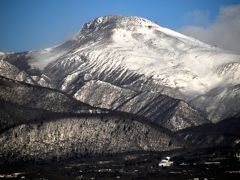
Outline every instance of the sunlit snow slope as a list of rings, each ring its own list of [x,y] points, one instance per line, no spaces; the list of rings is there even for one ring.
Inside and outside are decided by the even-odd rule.
[[[240,76],[239,72],[240,62],[240,56],[207,44],[168,29],[161,27],[155,23],[145,19],[137,17],[105,16],[96,19],[85,24],[79,32],[72,39],[61,45],[43,51],[44,56],[53,58],[47,58],[42,65],[38,57],[39,52],[32,52],[27,55],[30,57],[29,63],[35,68],[39,62],[41,65],[41,73],[50,79],[52,86],[67,92],[77,98],[77,93],[84,85],[87,81],[94,80],[98,80],[109,83],[115,86],[128,89],[139,92],[148,92],[152,93],[163,94],[186,101],[199,111],[203,113],[211,120],[215,122],[225,118],[221,114],[227,114],[231,116],[240,111],[240,92],[238,88],[233,88],[240,84]],[[222,91],[226,88],[230,91],[234,89],[234,93]],[[232,98],[225,98],[231,93]],[[225,105],[230,103],[231,106]]]
[[[80,55],[85,56],[90,62],[95,64],[94,68],[101,68],[101,71],[108,70],[113,70],[120,67],[151,78],[158,84],[178,89],[186,96],[190,98],[205,93],[220,84],[239,84],[239,79],[233,81],[226,79],[232,68],[223,68],[233,63],[238,66],[240,62],[240,56],[226,52],[201,42],[165,28],[163,28],[154,23],[144,19],[136,17],[114,17],[101,17],[91,22],[87,23],[76,37],[80,41],[86,38],[87,35],[91,35],[91,39],[73,51],[70,55],[72,59],[78,59]],[[69,59],[65,59],[65,64],[69,63]],[[219,76],[219,71],[227,71],[223,72]]]

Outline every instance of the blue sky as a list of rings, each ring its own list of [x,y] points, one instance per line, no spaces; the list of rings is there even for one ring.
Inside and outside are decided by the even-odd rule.
[[[170,28],[174,30],[178,30],[184,27],[192,25],[206,27],[211,25],[219,15],[219,10],[221,7],[240,3],[240,0],[165,0],[167,1],[159,0],[0,0],[0,21],[1,25],[0,30],[0,51],[21,51],[37,49],[51,46],[62,42],[67,38],[78,31],[83,24],[84,23],[96,17],[106,15],[131,15],[144,17],[153,21],[157,21],[159,25]]]

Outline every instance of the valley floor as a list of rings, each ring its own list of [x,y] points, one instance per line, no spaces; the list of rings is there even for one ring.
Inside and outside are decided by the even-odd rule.
[[[199,180],[222,179],[226,180],[235,179],[240,179],[240,166],[239,151],[235,149],[223,148],[209,148],[207,149],[195,150],[191,152],[182,153],[178,152],[158,153],[151,152],[147,153],[135,153],[116,155],[114,156],[76,159],[65,161],[45,163],[34,163],[20,164],[12,166],[3,165],[0,169],[0,178],[7,179],[52,179],[132,179],[164,179],[177,180],[186,179]],[[175,162],[171,167],[159,167],[159,163],[165,156],[172,156],[171,161]]]

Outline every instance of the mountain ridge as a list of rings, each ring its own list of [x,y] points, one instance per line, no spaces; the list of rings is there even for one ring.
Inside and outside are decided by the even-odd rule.
[[[240,107],[240,76],[239,72],[240,56],[236,55],[162,27],[153,22],[140,17],[107,16],[97,18],[83,25],[81,29],[74,37],[59,45],[42,50],[17,53],[0,53],[0,165],[31,162],[44,162],[66,160],[73,158],[91,157],[129,153],[143,152],[160,154],[165,151],[168,156],[191,152],[198,153],[198,148],[220,147],[227,146],[235,152],[239,144],[239,132],[238,134]],[[157,170],[161,159],[153,159]],[[138,159],[140,161],[145,163],[145,159]]]
[[[228,114],[228,117],[234,116],[227,108],[215,109],[210,107],[217,107],[218,101],[206,101],[209,92],[215,91],[216,97],[220,96],[219,92],[214,90],[219,86],[234,86],[240,83],[236,69],[240,63],[240,56],[232,54],[214,47],[159,26],[156,24],[143,18],[135,17],[113,16],[106,16],[97,18],[85,24],[75,37],[60,45],[43,51],[33,52],[26,53],[21,59],[32,67],[22,71],[34,72],[31,76],[39,84],[52,87],[64,91],[73,96],[90,80],[99,80],[123,88],[138,92],[151,92],[166,95],[173,98],[185,101],[195,109],[200,110],[203,115],[214,122],[227,118],[221,114]],[[44,63],[45,65],[36,71],[32,71],[42,59],[45,59]],[[232,104],[236,103],[237,98],[230,99]],[[5,60],[9,62],[11,58],[6,55]],[[235,111],[240,111],[237,106]],[[17,55],[11,54],[12,58]]]

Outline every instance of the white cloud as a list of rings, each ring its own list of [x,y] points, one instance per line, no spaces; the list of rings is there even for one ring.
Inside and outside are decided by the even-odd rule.
[[[186,26],[181,28],[180,31],[182,33],[195,38],[212,45],[216,45],[221,48],[234,51],[239,54],[240,54],[240,4],[236,5],[222,7],[220,8],[218,17],[216,19],[213,23],[206,27],[194,25]],[[198,20],[199,19],[206,19],[206,15],[203,14],[205,13],[194,13]]]
[[[196,11],[189,12],[184,15],[184,20],[186,24],[199,25],[206,25],[208,22],[209,15],[209,11],[194,10]]]

